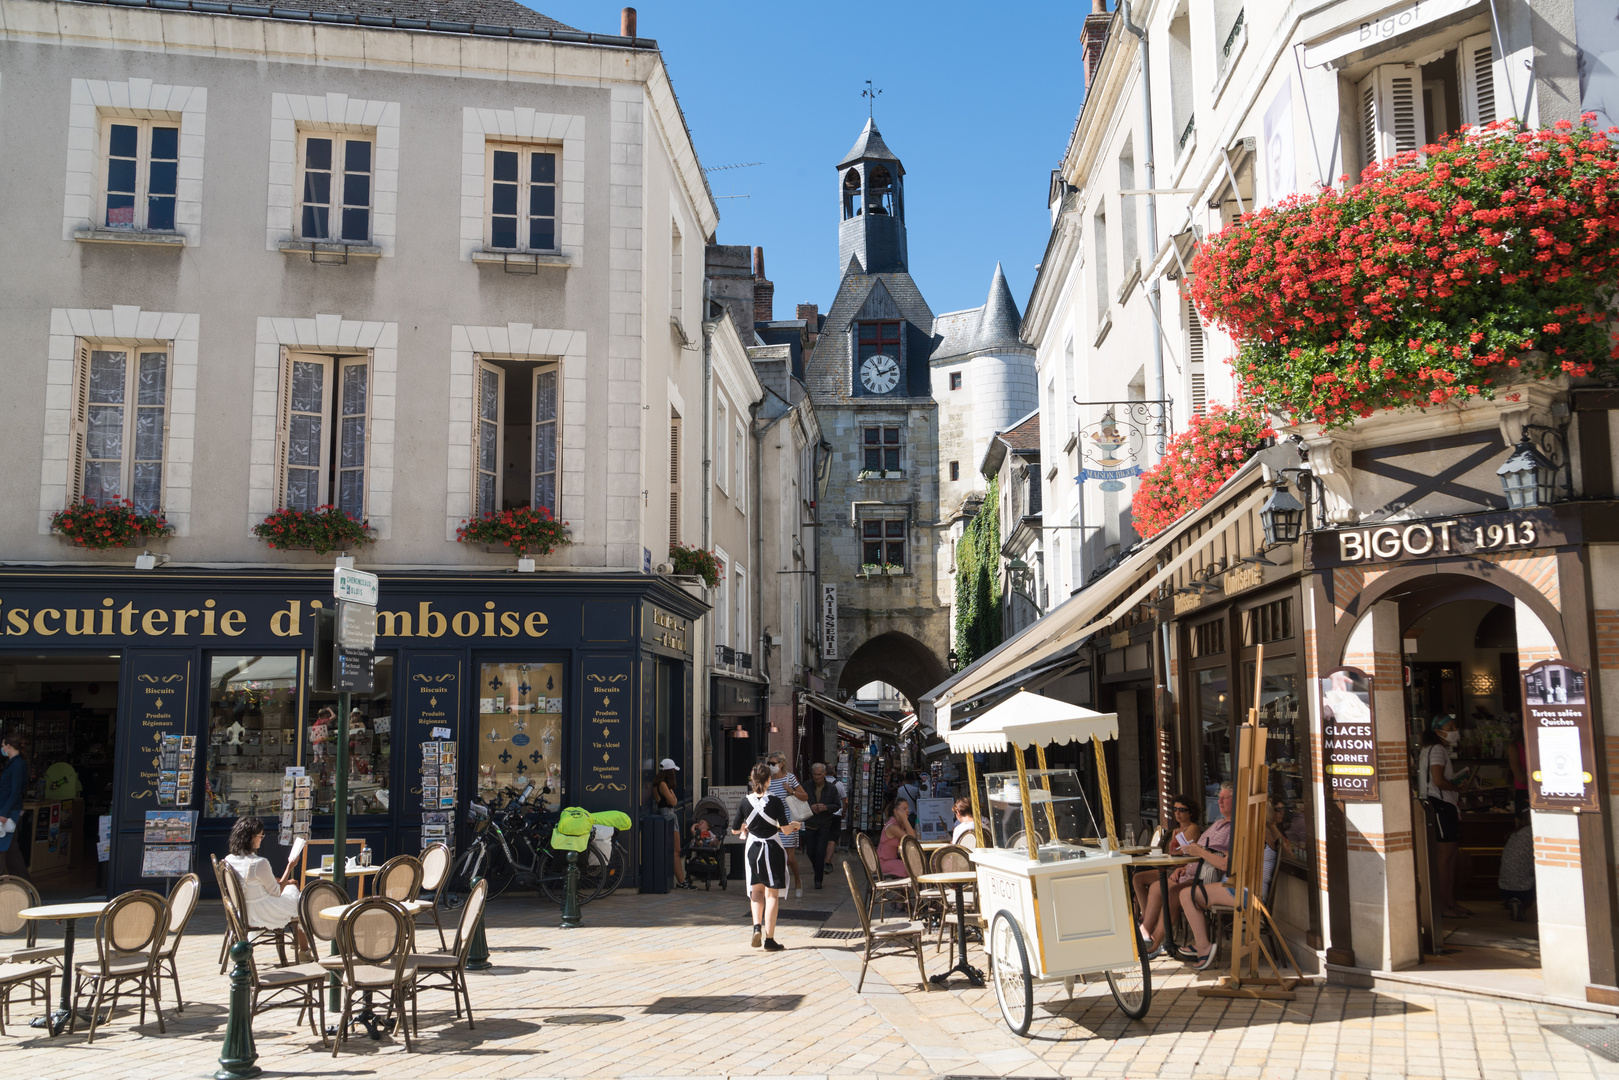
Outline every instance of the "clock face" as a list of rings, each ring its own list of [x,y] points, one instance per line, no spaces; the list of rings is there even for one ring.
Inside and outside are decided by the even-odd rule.
[[[869,392],[879,394],[888,393],[896,387],[899,380],[899,367],[895,358],[880,353],[869,357],[861,364],[860,373],[862,383]]]

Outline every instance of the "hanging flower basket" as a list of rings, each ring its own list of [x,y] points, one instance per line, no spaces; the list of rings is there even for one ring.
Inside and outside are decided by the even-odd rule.
[[[697,576],[703,579],[708,588],[718,588],[725,571],[724,564],[714,552],[691,546],[672,544],[670,548],[670,562],[674,574],[688,576]]]
[[[323,505],[307,511],[280,508],[252,529],[253,533],[271,548],[281,550],[304,549],[323,555],[331,551],[360,547],[374,542],[374,531],[366,522],[355,519],[345,511],[331,505]]]
[[[538,507],[524,507],[503,511],[490,511],[480,517],[464,520],[457,531],[457,539],[463,543],[487,545],[492,550],[505,550],[520,557],[535,554],[544,555],[559,547],[571,544],[567,522],[558,522],[544,506]]]
[[[1194,416],[1188,429],[1168,439],[1162,459],[1142,475],[1131,503],[1135,529],[1144,539],[1157,534],[1184,514],[1206,503],[1226,480],[1275,433],[1267,420],[1215,405],[1203,416]]]
[[[1492,396],[1501,385],[1564,375],[1615,374],[1619,358],[1609,311],[1619,280],[1619,143],[1589,126],[1595,114],[1586,114],[1584,127],[1560,120],[1552,129],[1530,130],[1509,119],[1371,166],[1356,184],[1290,200],[1244,216],[1201,245],[1192,267],[1192,294],[1203,317],[1222,326],[1238,343],[1239,399],[1260,399],[1298,421],[1338,427],[1382,409],[1439,405],[1463,395]]]
[[[67,539],[76,547],[97,550],[127,547],[172,534],[173,529],[161,514],[136,509],[130,500],[79,500],[52,515],[51,530]]]

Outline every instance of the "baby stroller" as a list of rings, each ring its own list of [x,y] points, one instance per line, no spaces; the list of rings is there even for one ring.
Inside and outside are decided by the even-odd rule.
[[[684,851],[684,868],[688,881],[704,880],[705,890],[709,890],[716,879],[724,890],[728,887],[722,847],[728,824],[723,804],[717,798],[705,797],[695,804],[692,814],[692,832],[687,836]],[[712,835],[708,841],[699,841],[696,837],[696,824],[698,820],[707,821]]]

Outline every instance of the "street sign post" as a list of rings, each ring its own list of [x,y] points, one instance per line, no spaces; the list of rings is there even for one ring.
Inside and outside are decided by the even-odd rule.
[[[346,887],[344,870],[346,865],[349,763],[348,758],[350,696],[351,692],[370,693],[374,690],[373,680],[376,606],[379,594],[379,578],[374,574],[339,566],[334,569],[334,597],[338,602],[332,645],[332,682],[339,695],[337,710],[337,755],[335,784],[333,844],[336,858],[333,879],[340,889]],[[334,1009],[340,1001],[340,990],[334,975],[328,988]]]
[[[379,579],[377,575],[367,572],[339,566],[334,569],[334,596],[337,600],[365,605],[375,608],[378,602],[379,590]]]

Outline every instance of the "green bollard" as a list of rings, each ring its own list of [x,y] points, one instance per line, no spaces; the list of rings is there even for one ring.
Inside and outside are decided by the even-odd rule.
[[[578,928],[582,922],[581,908],[578,899],[578,882],[579,876],[578,861],[578,852],[569,850],[565,890],[565,898],[562,910],[561,928],[567,929]]]
[[[219,1060],[220,1069],[214,1074],[215,1080],[241,1080],[259,1076],[262,1070],[255,1064],[257,1057],[251,1026],[251,974],[249,964],[252,949],[245,942],[237,941],[229,950],[233,965],[230,977],[231,987],[227,1026]]]
[[[476,971],[487,970],[493,966],[489,958],[489,951],[485,932],[484,915],[481,911],[470,941],[466,969]],[[469,891],[475,887],[482,878],[474,878],[469,884]]]

